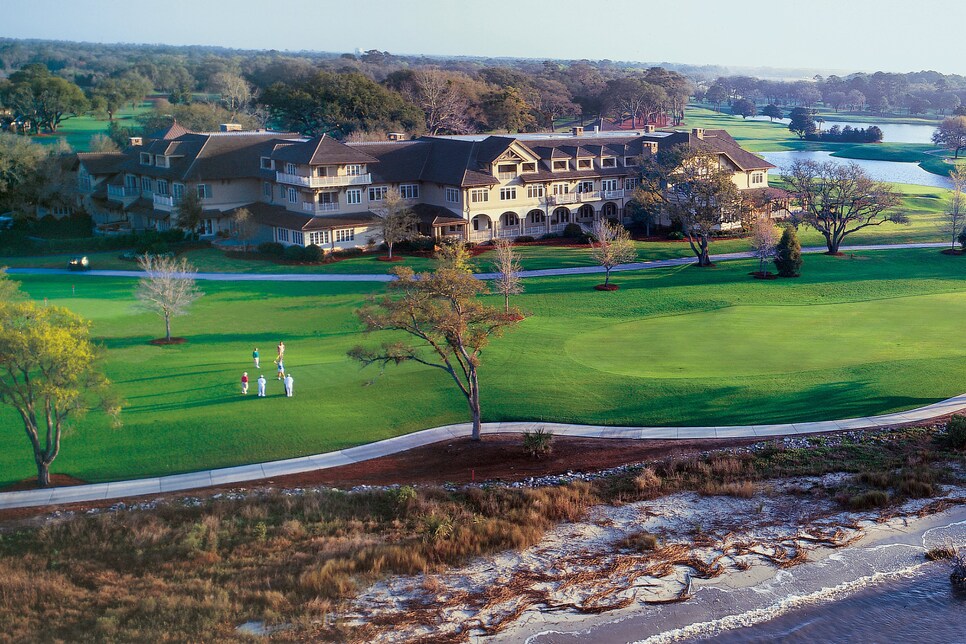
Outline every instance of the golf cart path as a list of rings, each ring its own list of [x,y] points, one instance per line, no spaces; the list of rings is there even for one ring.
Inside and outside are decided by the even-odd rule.
[[[75,486],[0,493],[0,510],[118,499],[256,481],[268,478],[338,467],[398,453],[439,442],[469,436],[471,429],[470,422],[432,428],[368,444],[327,453],[255,464],[150,478]],[[606,439],[716,439],[761,438],[802,435],[826,432],[892,427],[920,422],[966,410],[966,393],[936,403],[911,410],[884,415],[841,420],[763,425],[688,427],[626,427],[535,422],[511,422],[483,423],[482,434],[517,434],[542,428],[559,436]]]
[[[394,280],[395,276],[388,274],[281,274],[199,272],[191,275],[196,279],[214,281],[320,282],[386,282]],[[105,277],[131,277],[138,278],[144,275],[142,271],[114,270],[93,270],[80,272],[63,269],[35,268],[8,268],[7,274],[48,275],[81,275]],[[520,277],[540,277],[605,273],[601,266],[582,266],[576,267],[520,271]],[[930,242],[926,243],[882,244],[844,246],[839,249],[844,253],[860,251],[929,248],[943,248],[950,245],[944,242]],[[619,265],[612,271],[631,271],[680,266],[695,263],[694,256],[669,259],[646,261]],[[710,255],[713,262],[754,258],[751,251]],[[802,253],[827,253],[827,247],[804,247]],[[476,278],[485,280],[497,278],[499,273],[475,273]]]

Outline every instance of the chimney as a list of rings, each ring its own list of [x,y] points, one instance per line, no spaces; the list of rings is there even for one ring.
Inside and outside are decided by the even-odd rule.
[[[652,124],[645,124],[643,127],[643,132],[646,133],[653,133],[655,130],[655,126]]]
[[[139,136],[133,136],[129,138],[129,145],[132,147],[140,146],[143,145],[143,138]]]
[[[220,126],[220,132],[235,132],[242,131],[242,125],[235,123],[221,123]]]
[[[692,135],[698,138],[703,140],[704,136],[704,128],[692,128],[692,132],[691,130]]]
[[[599,125],[595,125],[594,128],[594,134],[597,135],[600,133],[600,127]]]
[[[581,126],[576,126],[572,128],[572,132],[573,136],[582,136],[584,132],[584,128]]]
[[[657,154],[658,150],[658,143],[653,141],[646,141],[642,143],[643,147],[649,150],[652,155]]]
[[[406,137],[405,133],[394,132],[390,132],[387,136],[389,141],[403,141]]]

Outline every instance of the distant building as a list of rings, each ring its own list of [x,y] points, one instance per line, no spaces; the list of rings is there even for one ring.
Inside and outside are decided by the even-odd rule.
[[[588,131],[576,127],[570,135],[548,134],[434,136],[374,143],[343,143],[327,136],[308,138],[290,133],[263,131],[237,131],[225,125],[220,132],[196,133],[177,125],[138,141],[123,153],[79,154],[78,183],[84,206],[101,229],[163,230],[176,225],[176,203],[189,190],[200,196],[205,215],[199,233],[207,239],[232,234],[234,213],[243,206],[252,213],[260,231],[255,241],[275,241],[287,245],[317,245],[329,251],[377,244],[378,213],[388,189],[397,190],[417,214],[421,233],[435,238],[452,237],[475,241],[559,232],[569,223],[588,225],[600,217],[624,219],[626,205],[638,183],[640,162],[664,147],[679,145],[699,146],[715,154],[741,190],[768,189],[769,162],[742,149],[724,130],[655,131],[652,125],[633,131]]]

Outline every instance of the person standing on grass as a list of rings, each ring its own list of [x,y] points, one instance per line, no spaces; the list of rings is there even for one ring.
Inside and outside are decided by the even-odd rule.
[[[267,381],[263,374],[260,375],[257,381],[257,387],[258,385],[257,394],[258,397],[266,397],[266,385]]]
[[[276,361],[277,367],[277,380],[282,380],[285,376],[284,366],[283,361],[280,359]]]
[[[244,372],[241,378],[241,385],[242,395],[247,394],[249,385],[248,373]]]
[[[294,380],[291,374],[287,374],[283,382],[285,391],[287,397],[292,397],[293,395]]]
[[[254,363],[255,368],[258,369],[260,368],[260,361],[259,352],[256,346],[253,351],[252,356]]]
[[[284,357],[285,345],[283,341],[279,341],[277,348],[277,355],[276,362],[281,363]]]

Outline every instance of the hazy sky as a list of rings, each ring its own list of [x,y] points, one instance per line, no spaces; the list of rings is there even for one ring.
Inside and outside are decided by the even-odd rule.
[[[726,0],[597,0],[491,0],[484,2],[441,0],[163,0],[141,4],[119,0],[24,0],[1,11],[0,36],[110,42],[220,45],[248,49],[347,51],[373,48],[397,53],[617,60],[858,70],[916,71],[924,69],[966,74],[961,35],[966,16],[966,2],[951,0],[828,0],[739,2]]]

